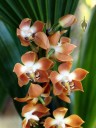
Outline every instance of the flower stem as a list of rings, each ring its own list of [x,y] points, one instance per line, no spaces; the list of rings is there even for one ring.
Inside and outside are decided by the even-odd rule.
[[[31,51],[38,52],[39,48],[38,50],[38,46],[35,46],[37,45],[33,43],[35,42],[30,42],[30,48],[33,50]]]
[[[44,105],[45,105],[45,103],[42,97],[39,96],[38,98],[40,102]]]
[[[57,31],[59,29],[60,25],[61,24],[56,23],[58,24],[54,24],[48,33],[50,35],[51,35]]]
[[[49,58],[50,58],[50,56],[56,51],[54,49],[50,49],[46,57]]]

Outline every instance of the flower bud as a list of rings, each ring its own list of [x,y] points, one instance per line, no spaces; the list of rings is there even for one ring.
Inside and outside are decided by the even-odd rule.
[[[59,21],[60,26],[65,27],[63,28],[71,26],[73,24],[77,21],[76,17],[73,15],[69,14],[67,15],[66,15],[60,18]]]

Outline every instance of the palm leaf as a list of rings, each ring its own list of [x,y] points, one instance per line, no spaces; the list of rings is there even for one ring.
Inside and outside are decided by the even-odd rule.
[[[96,123],[96,112],[95,114],[96,106],[96,29],[95,25],[96,21],[96,7],[94,7],[93,12],[91,17],[89,26],[87,31],[84,36],[83,40],[81,44],[80,55],[79,59],[78,66],[88,70],[89,71],[89,75],[87,77],[83,82],[84,87],[84,91],[83,95],[82,93],[77,93],[75,99],[76,99],[75,108],[76,113],[80,115],[85,121],[84,128],[94,128]]]

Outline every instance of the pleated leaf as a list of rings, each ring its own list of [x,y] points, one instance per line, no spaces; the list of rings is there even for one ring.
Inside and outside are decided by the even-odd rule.
[[[46,22],[50,22],[51,24],[55,23],[58,19],[59,18],[64,15],[69,13],[72,14],[73,14],[77,6],[79,0],[3,0],[5,1],[0,1],[0,19],[1,19],[8,24],[11,25],[11,30],[12,28],[12,26],[15,30],[17,26],[18,27],[19,24],[22,19],[27,17],[32,19],[34,21],[38,19],[39,20],[41,20],[45,22],[46,24]]]

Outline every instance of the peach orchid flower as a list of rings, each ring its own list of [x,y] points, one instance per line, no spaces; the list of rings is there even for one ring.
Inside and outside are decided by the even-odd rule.
[[[47,37],[45,33],[43,32],[42,32],[44,27],[44,23],[40,21],[35,21],[35,23],[31,26],[30,27],[31,23],[31,19],[27,18],[26,18],[22,20],[19,26],[19,30],[17,27],[17,36],[18,36],[20,40],[22,45],[25,46],[29,46],[30,45],[30,41],[34,41],[36,44],[37,45],[42,48],[45,49],[49,48],[49,42]]]
[[[37,82],[41,83],[44,82],[48,82],[49,80],[47,70],[49,70],[53,64],[54,63],[50,60],[44,57],[39,59],[38,61],[37,58],[37,54],[35,52],[29,51],[22,55],[21,60],[23,64],[23,65],[19,63],[16,63],[14,67],[13,72],[15,72],[18,78],[18,83],[21,88],[22,86],[27,84],[29,81],[30,80],[33,82]]]
[[[73,15],[69,14],[67,15],[66,15],[60,18],[59,21],[60,26],[65,27],[63,28],[70,27],[72,25],[77,22],[77,20],[75,16]]]
[[[50,78],[53,84],[53,91],[54,95],[56,95],[61,99],[67,102],[70,102],[69,97],[68,99],[67,95],[70,95],[71,92],[78,90],[83,91],[82,83],[79,81],[83,80],[88,73],[89,72],[81,68],[79,68],[75,69],[71,74],[70,71],[70,70],[72,66],[72,62],[67,62],[60,64],[58,68],[59,73],[55,71],[52,71],[50,75]]]
[[[22,115],[24,118],[23,122],[22,123],[22,127],[25,128],[30,125],[30,126],[34,126],[33,127],[38,124],[38,122],[40,119],[42,117],[48,113],[49,109],[41,104],[35,104],[37,105],[30,104],[25,105],[22,109]]]
[[[55,58],[59,61],[65,62],[66,61],[72,61],[73,60],[71,56],[70,55],[76,46],[72,44],[69,43],[71,42],[70,38],[66,37],[61,37],[61,38],[60,40],[61,33],[60,35],[60,31],[58,31],[52,35],[48,37],[49,39],[50,45],[50,49],[49,47],[47,54],[50,50],[54,50],[53,55],[52,53],[51,57]]]
[[[32,84],[31,82],[30,88],[29,86],[28,92],[26,96],[27,97],[21,98],[16,98],[18,97],[14,98],[14,99],[20,102],[26,102],[34,104],[38,103],[38,99],[39,101],[41,97],[42,101],[44,97],[43,105],[45,105],[45,106],[49,104],[51,101],[50,91],[50,87],[49,83],[45,83],[44,82],[43,87],[37,84]]]
[[[46,128],[80,128],[80,127],[84,122],[79,116],[74,114],[69,116],[69,117],[64,118],[65,115],[68,110],[67,108],[61,107],[59,108],[57,108],[57,109],[53,111],[53,114],[54,118],[49,117],[45,119],[44,126]]]

